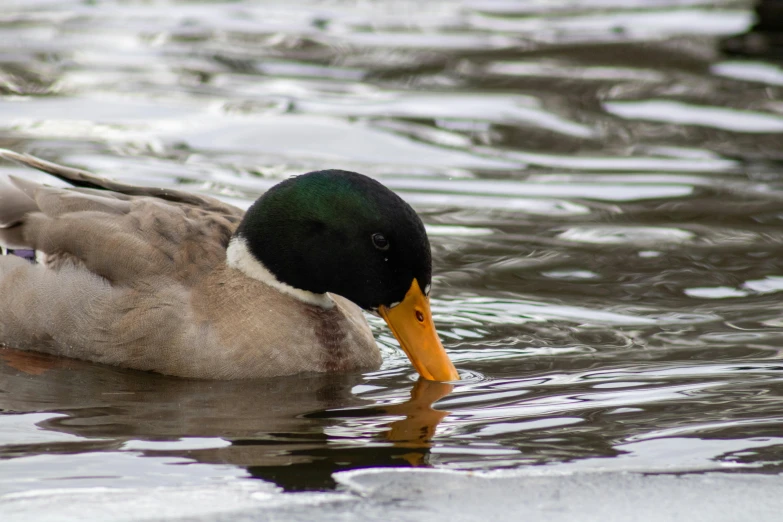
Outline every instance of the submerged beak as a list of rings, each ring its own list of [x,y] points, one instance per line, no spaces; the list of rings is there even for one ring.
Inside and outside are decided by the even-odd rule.
[[[416,279],[414,279],[402,302],[391,308],[382,305],[378,309],[381,316],[386,321],[394,335],[418,372],[424,379],[439,381],[450,381],[459,380],[459,375],[451,362],[442,345],[435,329],[429,303],[429,298],[422,292]]]

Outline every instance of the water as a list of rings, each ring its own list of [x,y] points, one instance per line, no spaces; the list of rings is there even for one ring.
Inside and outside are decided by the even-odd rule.
[[[362,375],[300,376],[249,382],[190,381],[7,350],[0,351],[0,494],[48,491],[253,484],[268,491],[333,491],[336,471],[373,467],[497,470],[779,473],[783,470],[783,321],[781,252],[783,248],[783,70],[779,64],[726,58],[717,51],[720,38],[745,31],[754,21],[745,2],[470,2],[171,2],[17,0],[0,14],[0,145],[138,184],[185,187],[246,206],[268,187],[292,174],[323,168],[346,168],[377,177],[414,205],[429,228],[434,257],[433,310],[440,333],[464,380],[454,385],[420,382],[381,320],[369,318],[385,355],[382,370]],[[24,172],[3,164],[1,174]]]

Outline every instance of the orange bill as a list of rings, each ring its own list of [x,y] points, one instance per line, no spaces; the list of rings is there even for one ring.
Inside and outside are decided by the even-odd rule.
[[[418,372],[424,379],[439,381],[450,381],[459,380],[459,376],[443,347],[435,329],[429,303],[429,298],[422,292],[416,279],[414,279],[402,302],[392,307],[380,306],[378,310],[381,316],[386,321],[394,335]]]

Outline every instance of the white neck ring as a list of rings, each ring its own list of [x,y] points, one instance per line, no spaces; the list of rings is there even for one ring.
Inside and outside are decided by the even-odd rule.
[[[278,280],[272,272],[262,263],[252,255],[244,238],[240,236],[234,236],[229,243],[226,253],[228,266],[238,270],[244,274],[302,302],[326,309],[332,308],[335,303],[326,292],[320,294],[296,288]]]

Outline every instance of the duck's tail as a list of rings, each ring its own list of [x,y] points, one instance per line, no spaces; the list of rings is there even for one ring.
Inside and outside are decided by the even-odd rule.
[[[85,171],[57,164],[26,154],[21,154],[11,150],[0,148],[0,157],[13,162],[45,172],[69,183],[74,186],[88,188],[96,188],[119,191],[110,185],[120,185]]]
[[[13,177],[0,178],[0,253],[5,254],[11,249],[24,249],[28,247],[23,236],[21,224],[26,214],[38,210],[38,206],[34,199],[16,184]]]
[[[174,189],[138,186],[117,182],[91,173],[86,171],[57,164],[26,154],[21,154],[11,150],[0,148],[0,158],[45,172],[78,188],[105,190],[127,195],[153,197],[231,215],[242,216],[244,211],[234,206],[208,196],[199,195]],[[5,203],[0,199],[0,213]]]

